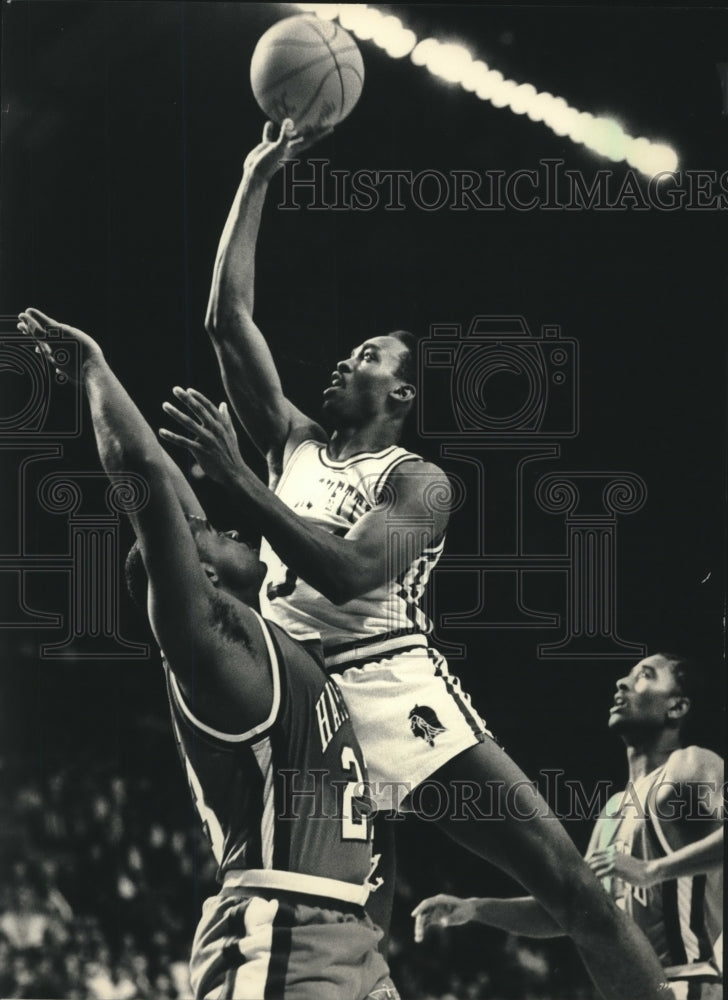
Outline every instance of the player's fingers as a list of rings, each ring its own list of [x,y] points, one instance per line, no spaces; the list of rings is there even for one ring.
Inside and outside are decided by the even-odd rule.
[[[203,450],[199,442],[184,437],[165,428],[159,428],[159,435],[165,440],[186,448],[195,454],[199,453]]]
[[[289,145],[292,147],[296,146],[297,151],[304,151],[316,143],[332,134],[334,130],[333,126],[324,128],[311,130],[302,135],[292,139]]]
[[[191,387],[187,389],[188,398],[196,404],[210,416],[217,420],[219,416],[219,411],[212,401],[202,393]]]
[[[447,904],[452,905],[455,901],[453,897],[441,893],[423,900],[412,910],[411,915],[415,917],[420,914],[431,910],[442,905]]]
[[[36,308],[30,307],[24,312],[43,328],[52,327],[60,327],[64,325],[51,318]]]
[[[223,423],[227,430],[234,434],[235,433],[233,424],[228,405],[226,401],[222,401],[219,406],[219,412],[222,418]]]
[[[212,421],[210,418],[210,411],[199,403],[200,402],[191,396],[190,392],[178,386],[174,386],[172,391],[176,398],[185,405],[185,406],[196,419],[198,426],[204,426],[210,429],[212,425]]]
[[[38,322],[30,315],[26,311],[18,315],[19,324],[22,324],[24,328],[24,333],[33,337],[38,337],[43,334],[43,330]]]
[[[199,422],[167,402],[163,402],[162,407],[163,411],[183,427],[183,428],[199,438],[203,435],[208,436],[206,430]]]
[[[269,143],[275,141],[275,124],[271,121],[267,121],[264,126],[263,133],[263,143]]]
[[[284,145],[295,133],[295,125],[291,118],[286,118],[281,124],[279,136],[276,145],[280,147]]]

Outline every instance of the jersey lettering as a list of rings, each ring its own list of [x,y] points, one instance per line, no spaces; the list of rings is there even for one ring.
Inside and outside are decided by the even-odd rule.
[[[353,749],[348,745],[343,748],[341,756],[341,766],[347,773],[350,779],[344,788],[342,807],[342,839],[347,840],[367,840],[369,836],[367,817],[355,809],[354,800],[356,796],[360,797],[366,791],[361,767]]]
[[[322,752],[325,752],[331,741],[343,723],[349,719],[349,714],[338,688],[332,680],[328,680],[321,692],[316,702],[315,707]]]

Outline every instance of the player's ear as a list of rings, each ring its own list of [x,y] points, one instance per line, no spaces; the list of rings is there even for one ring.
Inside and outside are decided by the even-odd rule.
[[[219,577],[213,566],[207,562],[202,562],[201,564],[202,568],[210,582],[216,587],[219,585]]]
[[[687,715],[690,709],[690,698],[681,695],[675,697],[667,711],[668,718],[674,721],[680,721]]]
[[[413,385],[406,383],[398,386],[389,393],[395,398],[397,402],[409,402],[415,398],[416,390]]]

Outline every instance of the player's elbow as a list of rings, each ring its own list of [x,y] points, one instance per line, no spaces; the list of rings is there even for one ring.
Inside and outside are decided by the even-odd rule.
[[[243,301],[238,302],[233,305],[225,305],[217,300],[211,299],[207,311],[205,319],[205,330],[215,345],[224,345],[234,338],[237,331],[245,328],[246,324],[252,323],[252,314]]]

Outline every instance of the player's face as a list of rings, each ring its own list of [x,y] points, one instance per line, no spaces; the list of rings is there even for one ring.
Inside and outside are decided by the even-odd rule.
[[[239,539],[238,531],[217,531],[207,520],[189,516],[188,521],[195,541],[201,561],[210,564],[218,575],[224,589],[235,591],[258,589],[265,575],[266,565],[260,561],[258,551]]]
[[[379,336],[370,339],[355,349],[349,358],[338,362],[329,385],[324,391],[324,412],[341,424],[349,420],[359,423],[387,412],[387,404],[391,393],[404,383],[396,374],[408,350],[397,337]]]
[[[663,728],[668,720],[667,712],[681,696],[676,683],[670,662],[658,653],[638,662],[627,675],[617,682],[617,689],[609,715],[609,728],[620,732],[630,728],[644,729],[656,729]]]

